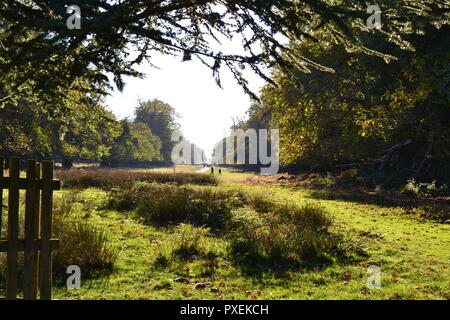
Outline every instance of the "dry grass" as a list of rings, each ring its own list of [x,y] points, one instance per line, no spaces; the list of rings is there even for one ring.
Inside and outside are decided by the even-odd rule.
[[[107,189],[122,187],[127,187],[131,185],[135,182],[145,182],[168,183],[181,185],[184,184],[209,185],[217,185],[219,181],[214,177],[206,174],[186,173],[170,173],[147,171],[136,171],[120,169],[72,169],[68,170],[58,170],[56,173],[57,178],[63,182],[63,187],[68,188],[86,188],[93,187]]]

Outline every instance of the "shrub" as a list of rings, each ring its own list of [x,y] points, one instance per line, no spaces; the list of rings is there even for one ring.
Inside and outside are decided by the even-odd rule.
[[[162,225],[167,225],[179,223],[190,223],[196,225],[205,225],[217,229],[222,227],[232,209],[239,203],[239,199],[233,191],[226,191],[214,190],[210,188],[196,188],[185,186],[178,187],[173,185],[141,182],[136,184],[134,187],[111,192],[106,202],[105,207],[109,209],[122,210],[128,210],[137,209],[137,213],[144,218],[147,222]]]
[[[274,260],[294,260],[307,257],[318,257],[334,253],[338,250],[340,239],[330,232],[331,221],[322,208],[309,204],[302,206],[298,206],[282,204],[274,204],[273,211],[266,214],[261,214],[249,208],[245,208],[234,211],[228,225],[228,236],[231,252],[234,256],[244,260],[259,258]]]
[[[431,183],[422,183],[418,182],[413,179],[410,179],[406,185],[402,188],[402,192],[407,193],[411,193],[418,196],[423,197],[432,196],[432,195],[441,193],[446,191],[447,190],[447,186],[445,184],[439,187],[436,185],[436,181],[432,181]]]
[[[75,193],[65,193],[60,197],[55,197],[54,206],[54,215],[53,232],[55,237],[60,239],[60,245],[58,250],[54,251],[53,258],[54,269],[56,273],[60,272],[64,272],[66,267],[70,265],[78,265],[83,272],[88,272],[103,269],[107,269],[112,267],[117,257],[116,253],[109,244],[109,239],[104,231],[100,230],[89,222],[81,219],[81,216],[77,209],[76,204],[82,201],[79,194]]]
[[[173,230],[175,236],[164,245],[160,247],[152,266],[157,270],[168,269],[179,273],[183,263],[187,261],[195,261],[199,262],[206,259],[207,262],[211,262],[216,253],[209,251],[207,237],[210,231],[208,228],[198,227],[183,223],[176,226]]]
[[[332,221],[321,207],[311,204],[301,206],[277,202],[261,193],[244,193],[238,189],[216,189],[208,187],[197,188],[185,186],[164,185],[140,182],[131,188],[111,192],[106,206],[111,209],[126,208],[133,209],[149,223],[165,226],[182,223],[177,229],[180,233],[177,246],[178,253],[182,252],[186,255],[191,255],[199,251],[200,238],[204,237],[201,230],[184,224],[191,224],[195,226],[207,226],[213,231],[224,235],[230,244],[230,253],[238,260],[253,257],[247,263],[254,264],[258,257],[268,260],[286,260],[297,261],[298,258],[321,257],[343,253],[342,239],[330,231]],[[158,266],[171,259],[167,258],[158,260]]]
[[[109,240],[105,233],[89,223],[84,221],[68,220],[64,222],[60,221],[55,222],[55,228],[54,232],[56,237],[60,239],[60,248],[53,253],[53,265],[56,273],[63,272],[70,265],[76,265],[80,267],[83,272],[89,272],[102,269],[109,269],[113,267],[117,257],[117,253],[113,250],[109,244]]]

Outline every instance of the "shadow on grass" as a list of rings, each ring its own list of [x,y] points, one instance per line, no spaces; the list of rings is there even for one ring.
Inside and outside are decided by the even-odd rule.
[[[81,278],[82,283],[87,280],[101,279],[106,282],[110,275],[114,273],[114,268],[109,268],[107,269],[99,270],[95,270],[84,273],[82,273]],[[67,287],[67,280],[70,274],[65,274],[63,271],[53,272],[53,276],[52,286],[59,289]],[[23,287],[24,283],[23,270],[22,268],[18,273],[17,282],[18,289],[17,294],[18,298],[23,296]],[[0,274],[0,299],[5,296],[6,281],[5,280],[4,274]]]
[[[325,188],[309,189],[306,197],[319,200],[339,200],[364,204],[376,205],[386,207],[406,207],[413,208],[425,205],[434,205],[436,204],[450,206],[450,199],[446,198],[420,198],[412,195],[395,192],[382,191],[378,192],[361,189],[326,188]],[[298,190],[299,187],[287,186],[282,186],[293,191]]]
[[[232,264],[241,271],[243,275],[255,278],[260,279],[265,275],[269,274],[277,278],[286,278],[289,272],[306,272],[314,270],[321,270],[331,266],[336,263],[334,259],[330,257],[311,258],[298,261],[298,260],[278,258],[278,259],[269,257],[255,256],[251,256],[243,257],[241,256],[232,258]]]
[[[85,272],[84,273],[82,269],[81,279],[82,283],[89,280],[97,280],[101,279],[102,280],[107,281],[109,278],[115,271],[114,267],[102,269],[97,270],[93,270]],[[67,280],[72,274],[67,274],[61,271],[59,271],[53,274],[53,286],[57,288],[65,288],[67,285]]]

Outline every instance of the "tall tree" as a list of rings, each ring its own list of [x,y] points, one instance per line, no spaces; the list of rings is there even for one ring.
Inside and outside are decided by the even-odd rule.
[[[134,164],[145,162],[157,161],[161,160],[160,152],[161,142],[157,136],[153,135],[149,127],[143,123],[133,123],[127,120],[122,120],[120,124],[121,126],[121,133],[115,140],[110,151],[110,154],[102,159],[102,166],[114,166]]]
[[[403,169],[409,171],[409,176],[431,176],[444,179],[448,174],[450,135],[449,117],[450,87],[450,43],[448,26],[438,29],[430,26],[425,35],[411,35],[408,39],[416,48],[415,52],[401,51],[394,46],[387,46],[375,38],[366,38],[365,40],[397,56],[399,60],[388,63],[356,52],[349,55],[341,45],[324,45],[310,41],[292,45],[294,50],[299,50],[313,59],[332,66],[337,72],[333,74],[317,72],[305,74],[297,70],[294,78],[287,77],[280,71],[274,71],[274,80],[279,86],[266,86],[262,91],[260,111],[270,110],[273,120],[273,126],[280,129],[282,163],[289,165],[326,166],[351,162],[368,162],[375,164],[379,170],[390,169]]]
[[[174,130],[178,129],[179,126],[176,122],[177,115],[174,108],[168,104],[156,99],[152,100],[146,101],[140,101],[138,106],[135,111],[135,123],[144,123],[151,129],[152,133],[160,138],[162,144],[161,149],[161,154],[165,162],[166,161],[170,161],[172,148],[174,143],[172,141],[172,134]]]

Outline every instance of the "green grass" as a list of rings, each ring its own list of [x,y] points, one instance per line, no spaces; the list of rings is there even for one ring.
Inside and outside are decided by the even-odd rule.
[[[83,278],[82,290],[67,290],[61,286],[57,286],[54,298],[65,299],[446,299],[450,298],[449,256],[450,234],[448,225],[440,224],[403,214],[403,209],[396,207],[387,207],[335,200],[319,200],[314,192],[306,190],[287,190],[279,187],[265,188],[241,186],[249,192],[266,192],[282,201],[289,201],[301,204],[313,200],[327,209],[334,217],[334,228],[356,244],[365,248],[368,257],[340,262],[306,260],[300,267],[288,269],[278,266],[254,274],[248,273],[230,260],[225,239],[207,233],[202,235],[200,249],[183,255],[179,249],[180,233],[176,229],[158,227],[142,223],[142,218],[134,213],[120,213],[115,211],[95,212],[87,218],[101,228],[108,230],[112,238],[111,244],[120,251],[113,272],[98,278]],[[370,290],[366,288],[367,266],[378,265],[382,272],[382,289]],[[102,191],[91,189],[82,194],[89,198],[101,199],[107,195]],[[229,188],[226,183],[218,188]]]
[[[159,225],[149,223],[148,219],[136,210],[122,212],[100,209],[107,197],[107,191],[91,188],[80,191],[78,196],[83,205],[78,204],[76,211],[80,220],[95,226],[106,234],[117,257],[112,269],[82,272],[82,289],[69,291],[65,287],[65,275],[58,274],[54,279],[54,298],[59,299],[450,299],[450,225],[426,219],[422,213],[413,211],[391,204],[369,204],[361,199],[355,198],[330,197],[326,191],[309,190],[297,187],[283,187],[276,183],[263,186],[235,185],[232,179],[223,179],[230,182],[223,182],[217,187],[189,186],[196,189],[216,188],[219,193],[232,189],[246,194],[263,195],[257,205],[259,211],[264,211],[265,199],[273,199],[282,204],[301,206],[310,203],[325,209],[332,218],[331,232],[342,235],[344,242],[350,246],[349,255],[344,260],[332,256],[327,259],[302,257],[294,263],[282,260],[277,263],[267,263],[263,260],[252,260],[252,268],[246,268],[230,254],[230,241],[222,234],[215,232],[204,225]],[[379,265],[382,273],[381,290],[369,290],[366,285],[368,276],[367,269],[370,265]],[[354,248],[363,249],[365,255],[351,253]],[[242,177],[226,171],[224,175],[231,178]],[[72,190],[63,190],[56,195],[72,193]]]

